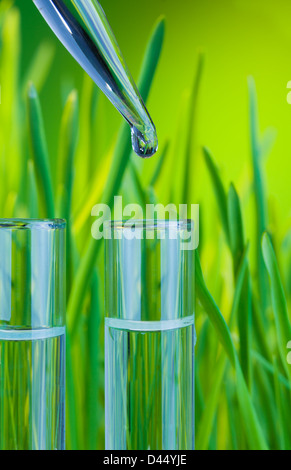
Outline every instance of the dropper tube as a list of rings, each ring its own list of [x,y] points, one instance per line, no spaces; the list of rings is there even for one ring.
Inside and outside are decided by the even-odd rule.
[[[157,151],[158,141],[155,127],[126,64],[103,9],[97,0],[33,0],[43,17],[61,42],[104,93],[129,124],[131,128],[133,149],[140,156],[144,158],[150,157]]]

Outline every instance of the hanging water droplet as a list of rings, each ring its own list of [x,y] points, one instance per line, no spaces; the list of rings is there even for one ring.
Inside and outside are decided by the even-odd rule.
[[[148,132],[143,133],[133,126],[131,131],[132,139],[132,146],[135,153],[139,156],[143,158],[149,158],[153,156],[157,152],[158,146],[158,141],[156,132],[154,127]]]

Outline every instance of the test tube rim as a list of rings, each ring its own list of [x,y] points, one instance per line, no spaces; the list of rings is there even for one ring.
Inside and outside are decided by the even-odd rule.
[[[0,230],[4,229],[5,230],[25,230],[23,229],[30,230],[62,230],[66,228],[66,220],[62,219],[36,219],[14,218],[0,218]]]

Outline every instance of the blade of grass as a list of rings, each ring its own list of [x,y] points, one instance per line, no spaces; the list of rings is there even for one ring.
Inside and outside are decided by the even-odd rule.
[[[38,188],[39,193],[42,199],[45,217],[50,218],[54,218],[55,213],[53,188],[52,183],[47,146],[44,129],[42,114],[37,92],[33,84],[30,84],[28,91],[28,107],[29,127],[29,131],[35,168],[37,176]]]
[[[75,190],[74,195],[78,202],[79,195],[84,193],[88,188],[88,182],[90,178],[91,154],[91,146],[93,130],[92,128],[93,124],[92,115],[95,102],[94,98],[96,85],[90,77],[85,72],[84,74],[82,89],[80,96],[79,115],[79,136],[75,159],[75,166],[78,177],[75,182]],[[96,161],[96,167],[98,164]]]
[[[143,209],[144,210],[145,210],[147,201],[146,198],[146,192],[144,188],[134,163],[132,162],[134,161],[130,161],[129,166],[131,177],[135,190],[138,201],[141,205]]]
[[[192,89],[191,96],[189,102],[189,115],[187,121],[187,126],[188,126],[186,138],[186,149],[184,171],[184,177],[183,179],[184,183],[183,188],[182,203],[189,204],[191,197],[191,190],[193,186],[192,179],[191,175],[193,174],[192,167],[193,163],[192,152],[192,148],[194,129],[195,119],[198,99],[202,76],[204,63],[204,55],[200,52],[198,56],[197,68]]]
[[[160,156],[159,159],[158,163],[155,170],[149,183],[149,186],[154,187],[156,184],[161,174],[161,171],[164,165],[166,158],[168,154],[169,147],[169,143],[168,140],[165,144]]]
[[[211,391],[205,405],[205,409],[199,422],[198,432],[196,441],[197,449],[201,450],[205,450],[209,448],[209,443],[211,435],[211,431],[214,422],[222,387],[222,383],[225,373],[227,361],[225,353],[223,352],[219,359],[212,382]],[[229,328],[231,330],[238,309],[242,291],[243,284],[247,270],[248,263],[247,259],[249,248],[247,247],[243,255],[237,278],[230,319]]]
[[[253,358],[273,376],[274,376],[275,372],[275,368],[273,364],[264,358],[261,354],[254,350],[251,350],[252,358]],[[278,375],[278,379],[283,386],[288,390],[290,391],[291,389],[291,385],[289,381],[285,376],[280,373]]]
[[[2,20],[2,15],[5,15],[10,8],[11,8],[13,4],[13,0],[2,0],[1,4],[0,5],[0,16]]]
[[[240,361],[246,382],[249,388],[251,388],[251,356],[250,351],[251,339],[252,305],[250,281],[249,274],[249,269],[247,269],[245,276],[244,283],[239,304],[238,313],[238,325],[240,341]],[[230,241],[231,248],[233,259],[234,271],[235,279],[237,276],[238,270],[244,249],[244,233],[241,207],[239,197],[233,184],[231,184],[228,194],[228,214]]]
[[[234,399],[236,396],[234,390],[234,384],[230,381],[228,381],[225,386],[226,387],[227,411],[229,427],[230,441],[230,450],[238,450],[239,446],[238,445],[238,434],[241,435],[241,433],[236,432],[239,428],[240,421],[240,417],[238,412],[237,399],[234,403]]]
[[[248,80],[249,96],[250,130],[252,161],[253,169],[254,185],[256,208],[257,227],[256,246],[257,252],[258,274],[260,298],[264,313],[268,304],[268,285],[265,267],[262,255],[261,246],[261,238],[264,232],[267,228],[267,213],[266,200],[261,165],[261,161],[262,153],[259,139],[257,99],[254,79],[250,76]]]
[[[269,345],[268,341],[268,337],[266,335],[266,328],[264,327],[263,316],[261,309],[261,305],[252,293],[252,303],[253,319],[253,323],[254,335],[259,348],[264,357],[270,362],[272,361],[272,356]]]
[[[68,447],[73,450],[77,450],[79,448],[78,425],[77,409],[76,404],[75,387],[74,368],[71,353],[71,338],[67,328],[66,339],[66,401],[66,405],[67,411],[66,415],[67,425],[67,433],[66,438],[68,443]]]
[[[248,263],[249,243],[248,243],[245,248],[237,270],[236,282],[236,286],[234,296],[230,319],[229,324],[231,328],[235,318],[235,317],[239,308],[239,306],[244,287],[245,277],[248,272]]]
[[[48,76],[54,57],[55,51],[55,47],[51,43],[47,42],[42,42],[39,46],[24,78],[22,88],[22,93],[24,97],[26,95],[27,83],[31,82],[34,83],[36,89],[40,92]]]
[[[65,218],[69,224],[71,209],[71,204],[73,180],[73,163],[78,137],[78,97],[76,91],[72,91],[69,96],[65,105],[62,118],[59,142],[58,163],[58,210],[59,216]]]
[[[204,146],[203,151],[205,160],[208,170],[210,174],[215,194],[222,224],[228,245],[230,243],[229,225],[228,218],[227,201],[227,197],[217,168],[214,162],[211,154],[209,150]]]
[[[236,354],[229,329],[226,323],[224,318],[220,312],[205,283],[203,276],[199,258],[198,254],[196,251],[195,264],[195,269],[196,287],[197,295],[212,323],[225,350],[230,361],[233,366],[235,365],[235,358]]]
[[[199,378],[198,372],[198,368],[196,366],[194,371],[195,375],[195,428],[199,430],[198,425],[200,425],[202,414],[204,410],[205,407],[203,393],[201,385],[201,382]],[[197,445],[196,448],[198,448]]]
[[[262,246],[263,256],[270,279],[271,289],[271,294],[278,344],[278,348],[283,366],[289,378],[291,375],[290,371],[287,366],[286,355],[286,348],[291,336],[291,327],[288,315],[287,303],[283,287],[275,254],[269,235],[265,232],[262,238]]]
[[[233,184],[231,184],[229,189],[227,203],[228,201],[228,214],[230,237],[230,244],[233,258],[234,268],[235,276],[244,250],[245,243],[244,242],[244,233],[242,216],[240,200],[236,190]]]
[[[78,97],[76,91],[72,91],[69,96],[65,105],[62,117],[59,142],[57,181],[58,192],[57,209],[57,213],[58,217],[66,219],[67,223],[66,240],[66,252],[67,290],[67,297],[69,293],[69,286],[71,286],[73,273],[72,243],[71,222],[72,191],[73,185],[73,165],[78,137]]]
[[[66,242],[66,254],[67,290],[71,284],[73,272],[73,263],[71,237],[71,226],[70,222],[73,176],[73,163],[78,135],[78,97],[76,91],[72,91],[69,96],[65,105],[62,117],[59,142],[57,181],[58,192],[57,211],[57,216],[67,219]],[[68,436],[69,446],[74,449],[79,448],[81,440],[79,435],[80,431],[80,427],[78,423],[78,416],[76,412],[77,404],[75,389],[76,385],[76,380],[74,364],[74,360],[72,356],[71,339],[68,332],[67,365],[66,371],[67,387],[67,408],[68,422],[70,426],[70,432]]]
[[[101,243],[91,239],[85,253],[72,286],[68,307],[68,321],[69,329],[74,336],[78,323],[78,318],[84,298],[84,294],[90,281],[98,254],[101,247]],[[102,197],[102,203],[112,206],[114,196],[118,194],[124,173],[130,158],[131,150],[131,143],[127,124],[123,124],[118,137],[112,164],[104,193]],[[157,24],[153,32],[146,52],[138,85],[142,96],[145,102],[148,96],[160,55],[163,43],[165,23],[163,18]]]
[[[165,20],[164,16],[160,16],[157,20],[154,26],[147,45],[142,64],[140,73],[140,77],[138,81],[138,87],[140,94],[145,102],[146,102],[151,88],[154,76],[161,54],[163,44],[164,40],[165,30]]]
[[[98,436],[99,415],[103,412],[98,401],[98,394],[101,380],[100,365],[100,349],[96,346],[100,341],[100,329],[102,314],[100,307],[99,290],[99,281],[96,269],[93,275],[91,292],[92,298],[88,321],[88,345],[89,349],[88,378],[88,400],[87,405],[88,427],[88,449],[93,450],[96,448]]]
[[[222,389],[222,383],[225,372],[227,360],[226,356],[223,352],[217,363],[213,377],[213,384],[207,400],[205,404],[205,409],[200,420],[198,430],[195,449],[199,450],[206,450],[208,449],[214,422],[217,410],[218,403],[219,399]]]
[[[273,383],[269,375],[264,368],[260,367],[254,369],[254,374],[256,386],[256,394],[254,398],[257,408],[261,424],[263,428],[270,447],[270,449],[274,449],[274,450],[279,448],[278,437],[278,432],[276,432],[276,423],[277,413],[275,401],[274,396],[275,393]]]
[[[253,405],[248,390],[238,359],[236,361],[236,387],[240,409],[241,414],[244,419],[244,425],[249,446],[250,450],[267,450],[268,446],[265,439]]]
[[[204,370],[208,370],[217,359],[217,345],[218,341],[213,333],[213,328],[211,323],[208,317],[207,317],[198,331],[198,338],[197,345],[195,349],[196,359],[200,358],[196,362],[196,367],[197,375],[199,378],[199,385],[203,391],[204,395],[206,393],[205,391],[210,389],[212,380],[211,376],[208,374],[204,374]],[[214,353],[211,347],[213,344],[213,342],[216,347]],[[197,323],[197,318],[199,314],[197,316],[197,308],[196,311],[196,325]]]
[[[281,443],[280,450],[287,450],[290,445],[290,440],[289,433],[287,428],[285,419],[286,419],[283,408],[282,404],[282,400],[281,387],[279,375],[278,365],[276,360],[274,360],[274,381],[275,393],[276,405],[278,421],[278,425],[280,436],[279,442]]]
[[[38,197],[37,188],[36,177],[35,173],[34,164],[32,160],[28,160],[28,165],[29,193],[29,203],[28,201],[29,217],[32,218],[38,218],[39,209],[38,208]]]
[[[249,393],[232,340],[229,329],[220,311],[208,290],[204,280],[198,255],[196,250],[196,265],[195,269],[196,283],[196,289],[197,295],[212,323],[215,329],[229,359],[236,372],[236,388],[240,409],[250,449],[263,450],[268,448]]]
[[[72,231],[76,237],[81,229],[90,217],[91,211],[95,203],[101,199],[106,183],[111,164],[112,164],[112,158],[113,148],[104,158],[104,160],[101,165],[101,168],[98,168],[94,175],[92,179],[91,188],[89,192],[86,189],[86,193],[80,199],[80,203],[77,207],[73,214],[73,222]]]
[[[267,157],[271,151],[274,145],[277,135],[276,129],[268,128],[264,133],[261,139],[260,145],[261,149],[261,154],[263,158]]]
[[[13,7],[4,15],[4,21],[2,26],[0,63],[1,79],[1,87],[3,98],[1,103],[0,122],[0,146],[1,170],[0,203],[3,209],[7,193],[13,188],[18,188],[19,182],[21,178],[22,160],[21,134],[22,132],[21,111],[19,107],[18,90],[21,36],[20,27],[20,13],[17,8]],[[4,89],[5,91],[5,100],[4,97]]]

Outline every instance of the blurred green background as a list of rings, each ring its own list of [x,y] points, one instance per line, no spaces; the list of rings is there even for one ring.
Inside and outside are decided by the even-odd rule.
[[[291,448],[291,428],[288,418],[291,407],[290,367],[287,363],[287,343],[291,338],[288,308],[291,298],[291,220],[289,192],[291,107],[287,102],[287,84],[291,77],[291,33],[289,25],[291,6],[288,1],[195,1],[150,0],[146,2],[102,0],[102,3],[133,76],[137,81],[146,47],[151,60],[147,63],[154,82],[145,84],[143,75],[138,79],[146,96],[149,92],[147,104],[158,131],[160,150],[150,161],[142,162],[130,152],[130,142],[119,115],[94,86],[53,35],[30,0],[0,0],[0,80],[1,86],[0,135],[1,178],[0,197],[1,217],[61,216],[68,219],[68,269],[67,432],[68,448],[104,448],[103,269],[103,247],[90,240],[91,208],[101,200],[111,202],[114,194],[121,193],[126,202],[148,201],[200,203],[200,256],[204,277],[197,254],[196,275],[197,304],[196,323],[198,337],[196,363],[196,445],[203,449]],[[153,50],[158,51],[162,45],[160,60],[155,64]],[[29,83],[30,79],[34,82],[39,96]]]

